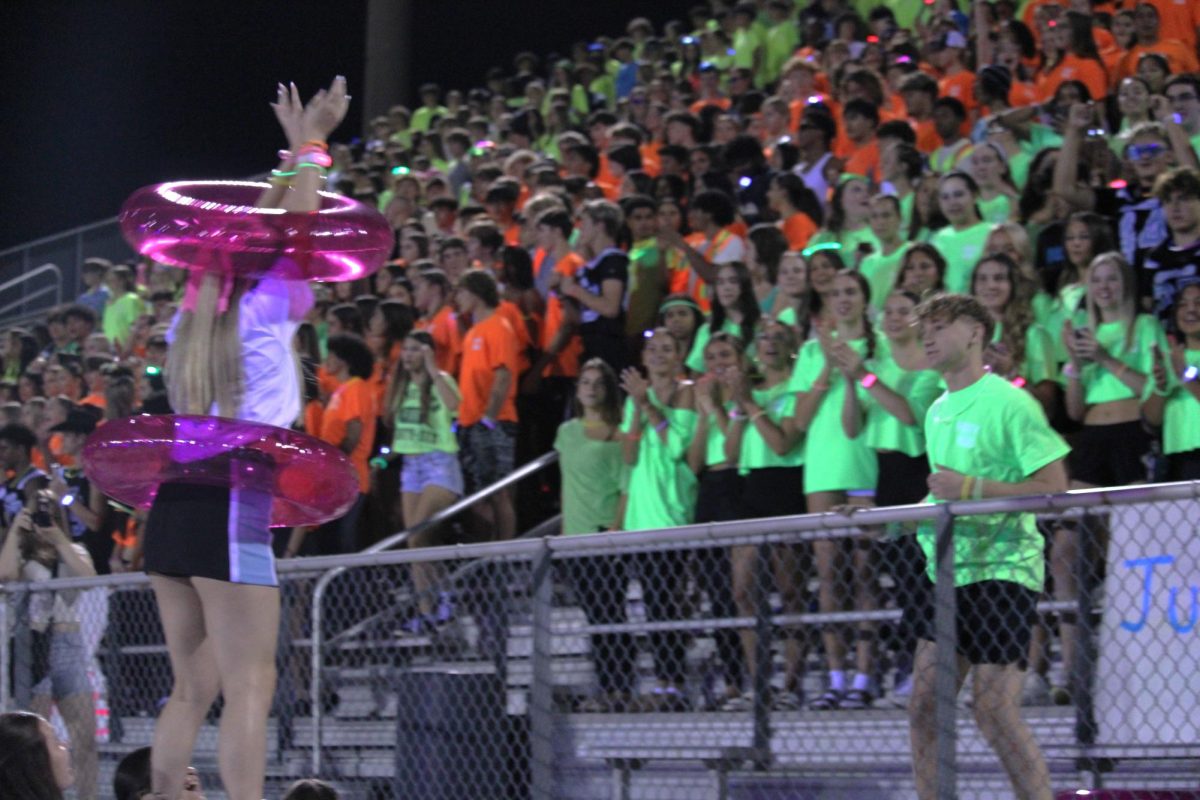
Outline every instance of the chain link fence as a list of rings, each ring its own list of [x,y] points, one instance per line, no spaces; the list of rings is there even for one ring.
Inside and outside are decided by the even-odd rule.
[[[277,694],[271,718],[267,797],[276,797],[297,777],[322,777],[350,798],[899,798],[916,796],[918,780],[929,797],[1143,797],[1196,798],[1200,779],[1200,684],[1196,625],[1200,615],[1200,484],[1171,484],[1039,498],[909,507],[571,537],[535,535],[507,542],[281,562],[282,602]],[[48,709],[71,742],[83,781],[78,796],[110,797],[112,769],[123,755],[151,743],[154,721],[172,681],[156,607],[144,575],[4,586],[3,707]],[[208,798],[222,798],[216,767],[217,702],[201,730],[193,759]],[[1026,525],[1031,553],[995,535]],[[78,617],[61,620],[52,587]],[[980,569],[1000,557],[1009,573]]]

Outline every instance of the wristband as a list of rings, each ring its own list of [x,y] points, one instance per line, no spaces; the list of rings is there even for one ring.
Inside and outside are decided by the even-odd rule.
[[[749,421],[752,423],[758,419],[766,415],[767,411],[761,409],[749,417]]]
[[[1185,383],[1195,381],[1200,374],[1200,367],[1193,365],[1189,365],[1183,369],[1179,376],[1181,381]]]
[[[388,465],[387,460],[380,456],[375,456],[368,461],[368,465],[380,469],[386,469]]]
[[[1022,376],[1019,375],[1014,377],[1011,381],[1012,385],[1016,386],[1018,388],[1024,388],[1027,384],[1026,379]]]
[[[745,419],[747,415],[738,410],[739,409],[734,408],[727,413],[728,419],[736,421]]]
[[[868,390],[878,382],[878,378],[876,374],[869,372],[867,372],[860,381],[861,388]]]
[[[976,479],[972,476],[965,476],[960,492],[960,500],[966,500],[971,496],[972,486],[975,482]]]
[[[669,424],[668,420],[664,419],[655,425],[654,428],[657,432],[662,432],[666,430]]]
[[[972,499],[979,500],[983,499],[983,493],[984,479],[978,477],[975,481],[972,493]]]
[[[1063,372],[1068,378],[1077,380],[1080,376],[1079,371],[1072,363],[1068,362],[1063,366]]]
[[[494,430],[496,427],[496,422],[487,416],[481,417],[480,424],[489,430]]]

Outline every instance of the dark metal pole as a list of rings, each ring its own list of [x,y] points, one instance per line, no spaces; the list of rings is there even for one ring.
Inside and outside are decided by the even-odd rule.
[[[362,99],[360,107],[362,111],[361,130],[369,130],[370,119],[386,112],[389,106],[407,101],[411,81],[410,72],[411,37],[413,0],[368,0],[366,20],[364,69],[364,86],[360,88]],[[356,87],[351,87],[351,95],[357,95]]]
[[[953,800],[957,797],[956,778],[956,714],[958,662],[956,648],[956,597],[954,575],[954,518],[948,506],[943,504],[937,524],[936,553],[936,580],[934,592],[936,649],[935,698],[935,718],[937,731],[936,754],[937,758],[936,793],[938,800]]]

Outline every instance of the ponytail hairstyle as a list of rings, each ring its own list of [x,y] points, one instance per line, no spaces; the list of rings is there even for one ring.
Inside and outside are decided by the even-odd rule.
[[[859,288],[863,296],[863,310],[862,319],[866,341],[866,361],[874,358],[876,346],[876,333],[871,319],[870,308],[871,293],[869,281],[857,269],[844,269],[839,271],[838,275],[852,278]]]
[[[744,263],[735,261],[722,264],[718,267],[718,271],[728,268],[734,271],[738,280],[739,292],[736,305],[742,316],[739,334],[743,342],[752,340],[754,328],[761,314],[761,309],[754,294],[752,278],[748,269]],[[710,332],[714,333],[722,330],[726,319],[727,311],[714,296],[711,313]]]
[[[418,422],[424,424],[428,419],[429,412],[433,402],[433,381],[427,377],[422,380],[418,375],[409,374],[401,358],[396,362],[384,407],[390,410],[390,416],[383,417],[390,423],[403,404],[410,383],[416,382],[420,391],[419,414]],[[405,338],[411,339],[431,348],[435,347],[433,338],[428,332],[421,330],[411,330]]]
[[[165,370],[168,395],[171,407],[181,414],[209,414],[215,406],[218,416],[236,417],[244,391],[244,381],[239,324],[239,304],[247,286],[245,280],[223,278],[215,273],[205,272],[198,278],[191,278],[196,289],[194,306],[189,310],[187,301],[179,315],[174,340],[168,350]]]
[[[977,263],[972,272],[971,281],[971,295],[976,296],[976,279],[980,266],[989,262],[997,263],[1004,267],[1010,287],[1010,296],[1004,307],[1001,317],[1001,341],[1009,351],[1015,364],[1021,364],[1025,358],[1026,335],[1028,330],[1034,323],[1032,301],[1035,291],[1035,284],[1025,275],[1020,266],[1008,254],[997,252],[983,257]]]

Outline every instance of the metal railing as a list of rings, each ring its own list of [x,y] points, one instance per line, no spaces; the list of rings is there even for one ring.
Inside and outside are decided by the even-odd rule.
[[[384,553],[405,543],[410,536],[444,523],[486,499],[516,484],[521,480],[557,463],[559,453],[551,451],[517,468],[503,479],[457,501],[420,524],[385,538],[355,556],[360,559]],[[352,564],[334,566],[318,579],[313,593],[312,628],[311,698],[321,698],[321,663],[323,602],[328,586]],[[313,702],[313,730],[314,744],[311,767],[316,775],[321,771],[321,736],[323,716],[320,702]],[[307,571],[313,567],[312,560],[304,559],[299,565]]]
[[[714,631],[724,628],[757,629],[762,643],[770,631],[870,620],[895,621],[901,614],[895,609],[782,614],[760,600],[751,617],[696,619],[690,615],[666,621],[630,621],[607,624],[566,624],[556,618],[556,577],[561,567],[573,561],[672,552],[690,553],[741,546],[803,545],[835,538],[877,537],[879,529],[892,525],[937,524],[935,622],[938,666],[935,691],[938,738],[937,797],[954,798],[964,768],[959,762],[962,749],[958,726],[954,575],[955,521],[983,514],[1033,513],[1052,520],[1091,515],[1117,518],[1123,509],[1137,514],[1153,552],[1175,553],[1188,539],[1160,533],[1169,515],[1195,520],[1200,482],[1077,491],[1054,495],[859,510],[851,515],[834,513],[697,525],[652,531],[627,531],[571,536],[546,536],[502,542],[396,550],[386,549],[404,543],[407,531],[388,538],[367,553],[279,562],[281,581],[318,574],[325,587],[338,574],[425,562],[466,562],[477,570],[489,562],[521,564],[531,612],[528,692],[529,792],[536,798],[563,797],[561,756],[563,713],[556,698],[556,643],[568,637],[626,633],[644,637],[667,631]],[[1131,757],[1160,759],[1200,757],[1196,747],[1145,744],[1099,737],[1087,681],[1074,700],[1075,732],[1053,752],[1055,758],[1086,766],[1119,752]],[[322,592],[312,594],[312,735],[304,774],[337,777],[338,769],[325,760],[320,675],[325,668],[329,638],[323,638],[319,621]],[[761,699],[770,678],[770,660],[760,659],[752,684],[760,690],[746,727],[752,752],[769,754],[757,768],[768,768],[781,720]],[[1122,610],[1113,596],[1081,591],[1078,599],[1040,602],[1040,612],[1075,610],[1082,621],[1101,611],[1106,615],[1137,614],[1136,602]],[[140,586],[147,581],[143,575],[64,580],[43,584],[11,583],[0,588],[0,601],[34,590]],[[430,523],[444,520],[492,493],[554,462],[551,457],[527,465],[502,485],[458,502]],[[1172,586],[1170,615],[1177,633],[1187,627],[1186,590],[1182,617],[1174,607],[1179,588]],[[0,637],[0,674],[7,676],[13,661],[7,636]],[[0,602],[0,630],[8,630],[8,602]],[[9,708],[8,680],[0,680],[0,703]],[[1194,663],[1173,665],[1181,679],[1194,672]]]
[[[21,297],[0,307],[0,319],[6,324],[18,323],[43,314],[56,304],[61,303],[64,296],[74,297],[81,283],[80,268],[85,258],[96,257],[109,259],[115,263],[131,259],[135,255],[122,238],[116,216],[34,240],[0,251],[0,277],[5,288],[22,288],[36,278],[35,265],[57,264],[58,292],[53,301],[49,301],[50,293],[43,291],[22,293]]]

